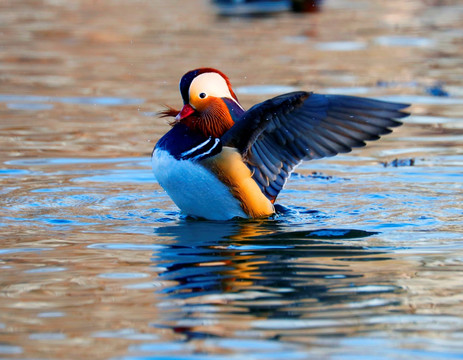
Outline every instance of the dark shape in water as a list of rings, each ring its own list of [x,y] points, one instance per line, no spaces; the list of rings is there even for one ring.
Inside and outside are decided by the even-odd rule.
[[[287,232],[277,232],[273,234],[269,235],[262,235],[266,238],[279,239],[289,239],[298,240],[309,239],[318,240],[316,239],[325,240],[354,239],[359,238],[363,238],[378,234],[377,232],[373,232],[361,230],[351,229],[318,229],[314,230],[293,231]],[[259,237],[255,237],[256,239]]]
[[[397,167],[414,166],[415,162],[415,159],[411,158],[403,159],[397,159],[397,158],[389,162],[382,162],[380,163],[384,166],[382,167],[389,167],[389,166],[393,167]]]
[[[445,90],[443,89],[443,85],[442,83],[438,83],[426,88],[425,90],[429,95],[441,97],[448,97],[449,95],[449,93]]]
[[[321,4],[323,0],[213,0],[213,2],[216,6],[220,15],[225,16],[249,16],[262,15],[285,11],[291,10],[295,12],[319,12]]]
[[[400,87],[406,87],[415,88],[420,86],[418,82],[414,81],[410,81],[404,82],[396,81],[378,80],[376,84],[379,87],[387,88]]]
[[[293,0],[291,1],[292,5],[292,11],[297,12],[311,13],[320,11],[321,9],[321,5],[323,0]]]
[[[290,0],[218,0],[213,0],[213,3],[216,5],[219,15],[226,16],[254,16],[270,14],[289,10],[290,6]]]

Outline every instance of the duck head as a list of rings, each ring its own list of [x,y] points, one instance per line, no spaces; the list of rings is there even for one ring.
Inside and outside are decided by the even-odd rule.
[[[192,129],[200,132],[207,136],[220,137],[233,126],[236,120],[240,118],[245,111],[244,110],[233,91],[228,77],[218,70],[210,68],[200,68],[186,73],[182,78],[180,82],[180,90],[183,101],[183,107],[175,117],[174,124],[180,122],[185,124]],[[172,114],[172,111],[167,111],[166,114]]]

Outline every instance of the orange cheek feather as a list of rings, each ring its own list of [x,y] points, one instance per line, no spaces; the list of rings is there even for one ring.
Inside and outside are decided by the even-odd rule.
[[[234,122],[225,103],[220,98],[209,98],[211,99],[199,100],[197,105],[194,105],[199,115],[191,125],[195,128],[200,131],[206,136],[220,137],[233,126]]]

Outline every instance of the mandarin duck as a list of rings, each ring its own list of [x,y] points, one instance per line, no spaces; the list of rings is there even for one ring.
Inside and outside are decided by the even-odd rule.
[[[240,104],[227,76],[213,68],[200,68],[186,73],[181,79],[179,86],[184,105],[180,112],[170,108],[161,112],[162,117],[175,117],[171,124],[172,128],[158,141],[152,153],[152,168],[158,182],[184,214],[197,218],[216,220],[226,220],[234,218],[256,218],[269,217],[275,213],[275,200],[295,168],[304,160],[317,159],[351,151],[352,148],[365,146],[365,141],[377,140],[382,135],[390,133],[392,128],[401,125],[400,119],[409,115],[401,110],[410,105],[343,95],[326,95],[302,91],[293,92],[275,97],[253,106],[247,112]]]

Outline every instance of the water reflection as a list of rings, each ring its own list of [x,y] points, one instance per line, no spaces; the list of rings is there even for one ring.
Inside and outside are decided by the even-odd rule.
[[[387,295],[402,291],[389,279],[373,278],[364,272],[366,268],[361,264],[390,260],[383,250],[354,245],[356,240],[376,235],[372,232],[352,229],[324,229],[293,231],[276,220],[270,221],[247,221],[227,222],[185,221],[178,225],[156,229],[156,236],[171,238],[172,243],[154,253],[153,261],[162,268],[159,278],[165,285],[161,291],[165,298],[159,305],[163,308],[165,317],[154,323],[155,327],[168,328],[189,338],[234,337],[249,333],[251,337],[271,339],[298,336],[307,331],[315,331],[337,335],[360,332],[370,325],[361,320],[366,314],[387,312],[399,302],[396,295],[392,298]]]
[[[24,95],[0,94],[0,103],[6,102],[11,109],[20,109],[39,110],[50,109],[53,107],[50,103],[73,104],[88,105],[111,106],[138,105],[143,103],[145,100],[138,98],[129,98],[107,97],[66,97],[50,96]]]

